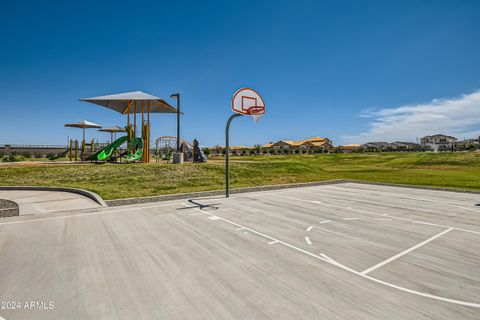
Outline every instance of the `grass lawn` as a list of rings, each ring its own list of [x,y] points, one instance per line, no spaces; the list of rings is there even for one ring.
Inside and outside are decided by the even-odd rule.
[[[231,170],[232,188],[277,184],[317,181],[342,178],[370,181],[432,186],[461,189],[480,190],[480,153],[472,152],[466,153],[376,153],[262,156],[232,157]],[[8,165],[0,168],[0,185],[35,185],[76,187],[94,191],[105,199],[111,199],[220,189],[224,188],[224,158],[213,158],[206,164],[195,164],[187,163],[183,165],[161,164],[106,164],[27,166]]]

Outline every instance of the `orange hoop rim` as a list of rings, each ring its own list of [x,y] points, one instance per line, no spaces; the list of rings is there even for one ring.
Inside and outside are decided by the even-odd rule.
[[[263,106],[254,106],[250,107],[246,110],[248,115],[260,115],[265,113],[265,107]]]

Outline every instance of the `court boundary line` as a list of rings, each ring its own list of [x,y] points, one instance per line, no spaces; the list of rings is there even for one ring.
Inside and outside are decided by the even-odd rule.
[[[5,225],[9,225],[27,223],[42,221],[54,220],[88,216],[106,214],[113,213],[117,213],[126,211],[146,209],[151,208],[164,207],[176,205],[180,203],[173,203],[167,204],[163,203],[158,205],[132,207],[113,210],[109,210],[89,212],[84,213],[72,214],[65,214],[58,216],[38,218],[36,219],[29,219],[10,221],[0,222],[0,226]]]
[[[360,273],[365,275],[391,262],[417,249],[444,235],[449,232],[455,229],[449,228],[429,238],[424,241],[417,244],[381,262],[368,268]]]
[[[399,220],[407,221],[415,223],[428,225],[437,227],[446,228],[454,228],[452,229],[470,233],[480,235],[480,231],[476,231],[468,229],[457,227],[446,225],[439,224],[418,220],[407,218],[400,217],[392,215],[381,213],[377,213],[360,209],[356,209],[354,208],[341,206],[323,202],[321,204],[327,206],[339,209],[354,211],[371,215],[386,217]],[[314,200],[308,200],[295,197],[287,196],[282,197],[302,202],[310,203],[314,203],[319,202]]]
[[[478,210],[449,202],[437,201],[425,198],[415,197],[417,196],[411,197],[405,197],[392,195],[385,191],[380,191],[367,189],[355,188],[347,186],[342,187],[337,185],[332,185],[330,186],[338,190],[351,191],[357,191],[355,190],[362,191],[371,192],[370,195],[386,195],[396,199],[410,199],[423,201],[433,203],[446,205],[467,210],[473,212],[480,213],[480,210]],[[424,189],[430,191],[439,191],[437,190]],[[395,187],[394,185],[389,187]],[[443,191],[445,190],[440,190]]]
[[[332,265],[361,277],[372,281],[401,291],[435,300],[446,302],[454,304],[477,308],[480,308],[480,303],[471,302],[453,299],[443,297],[414,290],[399,286],[365,274],[363,274],[342,264],[322,253],[323,254],[318,255],[309,251],[305,250],[281,240],[250,228],[228,219],[218,216],[195,207],[192,207],[187,204],[181,203],[186,207],[199,211],[206,215],[219,217],[216,221],[223,221],[238,228],[240,227],[253,233],[268,239],[272,242],[281,244],[294,250]]]

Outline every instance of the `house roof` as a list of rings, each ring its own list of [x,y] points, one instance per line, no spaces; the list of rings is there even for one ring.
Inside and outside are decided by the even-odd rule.
[[[398,145],[405,145],[414,146],[418,146],[418,144],[416,143],[410,142],[406,142],[396,141],[391,144]]]
[[[347,144],[340,147],[345,148],[357,148],[362,146],[359,144]]]
[[[387,142],[367,142],[365,145],[383,146],[388,146],[391,145]]]

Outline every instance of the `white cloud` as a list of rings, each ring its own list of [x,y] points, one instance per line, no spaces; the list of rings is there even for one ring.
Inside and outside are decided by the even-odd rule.
[[[435,99],[430,102],[426,103],[407,105],[394,108],[387,108],[374,111],[369,111],[361,115],[361,117],[371,118],[370,127],[368,131],[355,135],[344,136],[343,140],[353,143],[362,143],[370,141],[410,141],[414,142],[416,139],[429,134],[442,133],[456,136],[458,139],[479,137],[480,133],[480,90],[473,93],[464,95],[458,98],[440,99]]]

